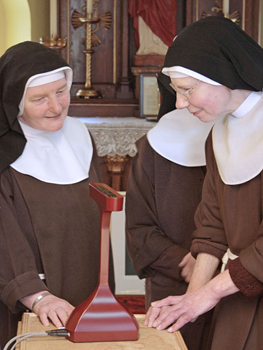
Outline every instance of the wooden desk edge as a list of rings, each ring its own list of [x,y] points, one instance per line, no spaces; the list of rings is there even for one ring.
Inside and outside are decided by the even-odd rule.
[[[17,334],[18,335],[30,332],[30,320],[37,320],[35,319],[39,317],[36,314],[32,313],[24,313],[22,319],[23,320],[18,323]],[[180,350],[188,350],[186,346],[182,336],[180,332],[179,331],[174,333],[176,342],[177,342],[180,347]],[[47,326],[49,327],[42,326],[39,321],[39,329],[34,331],[31,330],[31,332],[41,331],[45,331],[49,330],[56,329],[53,325]],[[25,350],[27,349],[25,341],[18,344],[15,349],[18,350]],[[143,322],[144,318],[145,318],[145,314],[136,314],[134,315],[138,321]]]

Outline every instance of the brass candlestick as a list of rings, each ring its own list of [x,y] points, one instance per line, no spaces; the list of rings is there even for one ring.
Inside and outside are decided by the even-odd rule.
[[[40,43],[50,48],[57,50],[63,49],[67,44],[67,39],[65,38],[59,38],[55,35],[50,36],[52,37],[41,37],[39,40]]]
[[[223,17],[228,18],[238,25],[239,25],[241,21],[241,17],[239,11],[234,11],[234,12],[230,14],[228,13],[224,13],[223,5],[223,1],[221,0],[214,0],[214,5],[216,5],[212,7],[209,12],[205,11],[202,11],[201,16],[201,18],[204,18],[208,16],[214,15]]]
[[[83,89],[79,89],[76,94],[77,97],[89,99],[90,98],[101,98],[101,94],[100,91],[94,90],[92,86],[91,78],[92,64],[92,60],[91,58],[94,51],[92,48],[92,25],[97,23],[101,20],[97,17],[92,19],[92,15],[91,13],[87,13],[87,18],[79,18],[80,22],[85,24],[86,36],[86,48],[83,52],[85,53],[86,57],[86,75],[85,86]]]
[[[91,47],[97,46],[101,44],[101,42],[97,36],[96,32],[100,26],[104,27],[107,31],[110,28],[112,20],[110,11],[98,16],[97,13],[98,7],[95,7],[93,12],[88,11],[87,0],[85,0],[86,4],[83,8],[85,11],[85,17],[82,16],[84,15],[76,10],[74,10],[72,17],[72,24],[75,30],[76,29],[83,25],[86,32],[85,43],[85,48],[84,52],[86,61],[86,75],[85,84],[84,88],[77,90],[76,97],[88,99],[93,98],[102,98],[100,91],[94,90],[92,84],[91,78],[92,66],[92,55],[95,51]],[[93,26],[95,27],[93,30]],[[96,1],[99,2],[99,0]]]

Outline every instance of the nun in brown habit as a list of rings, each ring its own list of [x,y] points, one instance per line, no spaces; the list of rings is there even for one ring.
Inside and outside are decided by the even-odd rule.
[[[146,311],[150,306],[151,302],[164,298],[170,295],[183,295],[186,291],[194,260],[189,253],[194,229],[194,215],[201,198],[202,187],[205,174],[205,141],[214,123],[203,123],[193,116],[186,110],[174,110],[162,116],[157,125],[136,143],[138,152],[133,160],[126,193],[126,222],[127,248],[135,270],[139,277],[146,279],[145,291],[146,295]],[[204,348],[211,318],[211,312],[199,318],[196,322],[185,326],[181,332],[188,348],[192,350],[200,350]]]
[[[182,296],[172,296],[153,303],[146,317],[146,324],[160,330],[168,327],[168,332],[174,332],[189,322],[193,322],[201,315],[215,307],[208,349],[215,350],[229,349],[234,350],[254,350],[263,349],[263,335],[262,331],[263,317],[263,207],[262,200],[263,140],[262,136],[263,124],[263,49],[231,20],[217,17],[208,17],[186,27],[176,38],[168,50],[162,72],[171,78],[171,85],[177,92],[176,108],[186,109],[202,122],[217,121],[206,141],[206,163],[207,171],[203,186],[202,199],[195,216],[196,229],[193,234],[191,251],[196,260],[194,271],[186,294]],[[215,276],[215,270],[221,266],[221,272]]]
[[[98,282],[100,239],[100,221],[97,205],[89,196],[89,182],[101,182],[96,148],[84,124],[73,118],[67,116],[70,99],[69,91],[72,81],[72,70],[57,52],[37,43],[23,42],[8,49],[0,59],[0,258],[0,348],[4,346],[9,339],[16,335],[17,324],[25,310],[32,310],[39,316],[42,323],[47,326],[51,320],[57,326],[64,325],[73,308],[84,300],[92,293]],[[110,285],[114,288],[113,270],[111,258]]]

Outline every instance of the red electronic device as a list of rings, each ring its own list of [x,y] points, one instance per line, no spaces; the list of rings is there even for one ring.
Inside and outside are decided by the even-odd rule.
[[[123,206],[123,196],[104,183],[90,183],[90,197],[96,201],[100,209],[101,229],[100,256],[100,266],[99,281],[97,286],[93,293],[83,302],[75,308],[68,320],[66,325],[66,329],[70,334],[67,338],[73,342],[97,342],[137,340],[139,337],[139,327],[136,319],[133,314],[128,311],[125,306],[120,303],[114,296],[109,287],[109,262],[110,240],[110,219],[112,211],[121,211]]]

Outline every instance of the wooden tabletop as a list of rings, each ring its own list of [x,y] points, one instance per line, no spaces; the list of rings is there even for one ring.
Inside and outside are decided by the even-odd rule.
[[[17,345],[16,350],[86,350],[84,349],[93,350],[188,350],[179,331],[174,333],[169,333],[166,331],[160,331],[143,325],[145,315],[135,315],[139,325],[139,339],[136,341],[102,342],[84,343],[74,343],[62,337],[44,336],[33,337],[23,341]],[[30,332],[37,332],[55,329],[55,327],[51,325],[48,327],[44,327],[40,322],[37,316],[33,313],[24,313],[22,320],[19,325],[17,334],[22,334]]]

